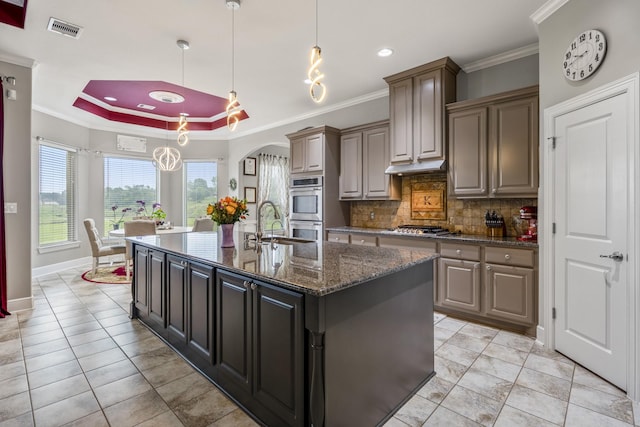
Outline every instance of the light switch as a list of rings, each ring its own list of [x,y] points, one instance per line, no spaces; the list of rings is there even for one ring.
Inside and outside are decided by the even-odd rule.
[[[4,205],[4,213],[11,213],[16,214],[17,212],[17,203],[13,202],[6,202]]]

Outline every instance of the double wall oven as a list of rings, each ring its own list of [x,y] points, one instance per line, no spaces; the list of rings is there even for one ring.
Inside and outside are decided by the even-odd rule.
[[[319,241],[323,240],[323,176],[301,176],[291,178],[289,195],[290,199],[290,236]]]

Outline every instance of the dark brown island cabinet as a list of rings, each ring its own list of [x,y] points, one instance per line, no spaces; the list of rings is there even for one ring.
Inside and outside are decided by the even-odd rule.
[[[383,424],[434,375],[433,332],[433,260],[438,256],[427,252],[392,248],[358,247],[328,242],[261,245],[257,248],[217,248],[216,233],[184,233],[130,238],[135,252],[132,291],[131,318],[138,318],[259,422],[267,426],[372,426]],[[321,260],[312,266],[300,260],[306,256]]]

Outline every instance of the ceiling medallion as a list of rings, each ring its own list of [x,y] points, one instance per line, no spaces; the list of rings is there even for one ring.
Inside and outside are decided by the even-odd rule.
[[[179,94],[173,92],[165,91],[153,91],[149,93],[149,97],[160,102],[171,104],[181,103],[185,101],[185,98]]]

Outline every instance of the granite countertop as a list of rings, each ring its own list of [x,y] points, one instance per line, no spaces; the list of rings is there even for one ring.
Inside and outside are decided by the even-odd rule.
[[[317,296],[327,295],[409,267],[427,262],[438,257],[438,254],[422,250],[356,246],[324,241],[320,242],[287,244],[261,244],[257,251],[253,242],[246,244],[235,235],[236,248],[219,248],[217,232],[193,232],[132,237],[126,239],[135,243],[185,257],[197,262],[204,262],[215,266],[289,289]]]
[[[490,237],[479,235],[451,234],[436,236],[428,236],[416,234],[402,233],[395,232],[389,229],[366,228],[346,226],[340,227],[327,227],[326,231],[345,233],[358,233],[378,235],[382,235],[411,238],[420,239],[429,239],[444,242],[452,242],[478,244],[494,244],[498,246],[508,246],[528,248],[538,248],[538,242],[532,242],[520,241],[515,237]]]

